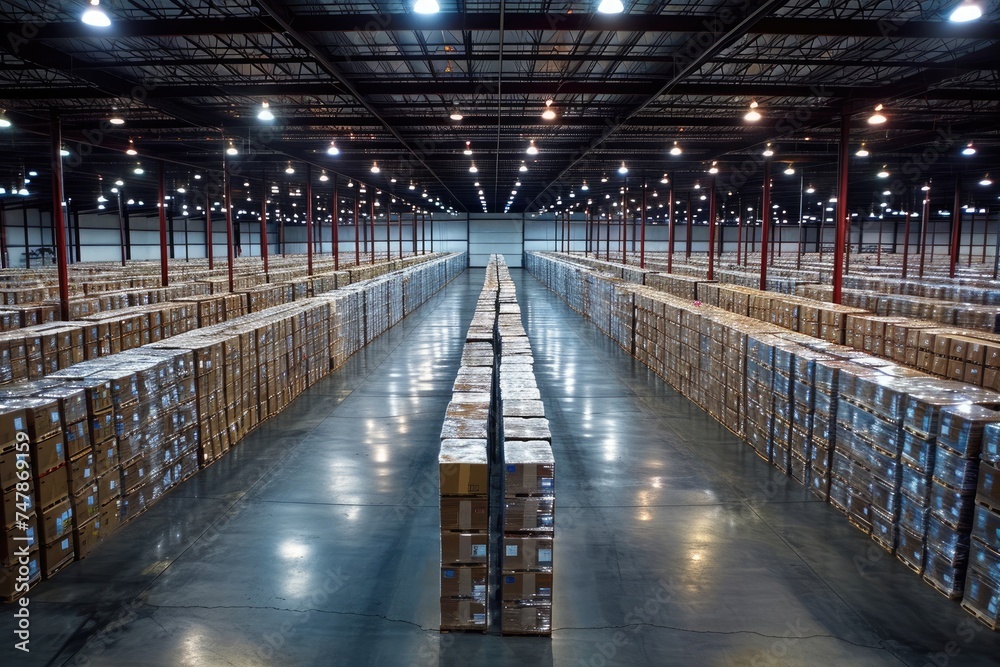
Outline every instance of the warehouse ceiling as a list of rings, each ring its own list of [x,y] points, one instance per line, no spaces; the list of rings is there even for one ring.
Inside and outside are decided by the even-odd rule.
[[[320,201],[329,203],[335,182],[351,220],[349,181],[398,196],[397,211],[417,206],[435,212],[527,212],[607,207],[626,185],[635,199],[643,187],[662,195],[671,181],[678,199],[709,183],[712,164],[717,163],[716,186],[729,203],[758,196],[770,141],[776,197],[783,207],[797,206],[800,191],[813,184],[816,198],[834,192],[842,117],[849,120],[852,157],[863,141],[870,155],[851,158],[851,206],[872,211],[891,196],[890,208],[913,207],[919,187],[932,179],[943,206],[951,205],[958,175],[962,201],[979,206],[997,203],[998,187],[978,184],[988,171],[1000,178],[1000,30],[996,0],[982,2],[983,18],[963,24],[947,20],[956,1],[689,0],[677,2],[626,2],[623,14],[599,14],[596,2],[493,2],[442,0],[439,14],[415,14],[412,1],[373,2],[102,0],[111,26],[97,27],[81,22],[84,1],[0,0],[0,104],[13,126],[0,130],[0,183],[5,203],[25,199],[10,193],[33,170],[28,198],[49,201],[52,117],[58,117],[63,134],[66,197],[90,211],[120,178],[130,199],[154,199],[160,160],[175,203],[207,188],[209,204],[218,202],[223,163],[231,165],[234,205],[259,213],[263,194],[288,212],[290,197],[303,196],[307,174]],[[880,103],[886,123],[868,123]],[[275,119],[257,118],[265,101]],[[754,101],[760,120],[744,120]],[[548,99],[555,118],[542,118]],[[971,141],[975,155],[961,154]],[[883,164],[890,177],[877,179]],[[131,141],[138,155],[125,155]],[[327,154],[332,141],[340,154]]]

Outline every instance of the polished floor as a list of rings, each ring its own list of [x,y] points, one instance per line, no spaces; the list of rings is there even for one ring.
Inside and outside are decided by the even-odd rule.
[[[224,459],[180,487],[87,558],[31,592],[31,655],[16,652],[8,629],[0,649],[0,665],[410,665],[590,665],[912,665],[998,665],[1000,636],[990,632],[871,543],[834,510],[785,478],[570,310],[528,274],[513,270],[556,449],[558,493],[554,630],[551,640],[439,633],[436,453],[439,432],[483,271],[472,270],[295,402],[283,415],[264,424]],[[12,607],[0,607],[0,629],[12,627]]]

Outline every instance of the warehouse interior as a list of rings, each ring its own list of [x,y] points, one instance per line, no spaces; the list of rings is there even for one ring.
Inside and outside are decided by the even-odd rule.
[[[16,665],[530,664],[883,665],[995,665],[1000,651],[1000,178],[1000,7],[990,0],[859,0],[847,3],[758,0],[483,2],[432,0],[326,4],[271,0],[212,2],[0,0],[0,452],[4,523],[0,545],[0,662]]]

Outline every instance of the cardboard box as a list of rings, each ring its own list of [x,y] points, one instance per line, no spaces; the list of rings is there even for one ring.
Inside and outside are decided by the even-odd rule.
[[[22,583],[16,581],[21,566],[19,563],[17,567],[6,567],[0,566],[0,600],[9,601],[22,597],[25,593],[17,590],[18,585]],[[35,549],[28,557],[28,579],[27,584],[29,589],[41,579],[41,564],[40,549]]]
[[[976,502],[984,504],[994,509],[1000,511],[1000,469],[984,461],[980,463],[979,472],[979,476]]]
[[[91,485],[94,481],[97,474],[93,450],[87,450],[76,458],[69,462],[68,469],[68,488],[70,493],[74,494]]]
[[[89,521],[80,526],[73,531],[73,541],[75,554],[77,559],[83,559],[88,555],[99,542],[99,517],[95,516]]]
[[[485,600],[487,589],[487,566],[450,566],[441,568],[441,598],[448,598],[463,597]]]
[[[67,497],[58,503],[41,511],[39,521],[40,537],[42,542],[49,542],[64,535],[68,535],[73,528],[73,509],[71,499]]]
[[[504,602],[551,600],[552,596],[553,573],[549,572],[504,572],[502,576],[502,598]]]
[[[93,483],[80,490],[71,497],[73,508],[73,512],[77,522],[84,522],[99,515],[100,511],[99,494],[97,483]]]
[[[28,452],[18,452],[13,448],[0,453],[0,490],[5,490],[11,488],[19,481],[18,474],[19,470],[18,465],[19,458],[23,461],[22,468],[30,476],[30,471],[29,456]]]
[[[16,442],[16,434],[21,431],[25,431],[27,427],[27,417],[24,409],[11,407],[0,404],[0,450],[5,449]]]
[[[484,498],[441,497],[441,531],[486,531],[488,527],[488,501]]]
[[[99,539],[102,541],[119,529],[121,521],[122,505],[121,498],[102,506],[100,513],[100,522],[98,527],[99,533]]]
[[[58,401],[54,399],[40,398],[18,398],[5,401],[7,405],[16,409],[23,408],[26,422],[26,430],[33,441],[37,441],[48,437],[61,431],[62,427],[61,413]]]
[[[67,472],[64,465],[35,480],[35,496],[38,508],[46,508],[55,503],[68,497],[69,493]]]
[[[551,569],[553,565],[553,541],[551,537],[504,536],[502,547],[502,567],[504,571],[519,570],[534,570]]]
[[[505,507],[503,531],[508,532],[552,532],[554,525],[554,500],[550,497],[521,497],[517,498],[507,498],[504,502]]]
[[[92,414],[89,420],[91,441],[94,445],[102,443],[115,436],[115,418],[113,410],[107,410],[101,413]]]
[[[526,635],[551,635],[551,603],[504,603],[501,614],[501,630],[503,634]]]
[[[37,526],[37,519],[36,515],[30,515],[25,522],[27,528],[16,528],[0,531],[0,567],[10,565],[17,562],[17,554],[22,548],[27,547],[29,551],[37,549],[39,544],[39,534]]]
[[[102,506],[114,501],[121,496],[121,483],[118,469],[114,469],[101,475],[97,478],[97,482],[99,489],[99,499]]]
[[[64,434],[66,442],[67,457],[72,458],[81,452],[90,447],[90,430],[88,422],[85,420],[66,425]]]
[[[31,455],[31,462],[36,475],[40,475],[61,465],[66,462],[66,449],[63,434],[58,432],[40,440],[31,440],[29,448]]]
[[[100,444],[94,448],[94,458],[96,473],[100,475],[118,467],[119,463],[118,456],[118,444],[116,439],[112,439]]]
[[[504,492],[507,497],[522,495],[552,495],[554,491],[554,460],[550,443],[545,441],[507,441],[504,447]]]
[[[442,533],[441,538],[442,549],[441,564],[446,565],[477,564],[487,564],[488,537],[487,533]]]
[[[486,630],[486,610],[484,602],[475,600],[463,599],[441,598],[441,630]]]
[[[48,578],[52,576],[60,569],[75,558],[75,550],[74,539],[71,533],[47,543],[41,550],[42,560],[42,573],[44,578]]]
[[[442,441],[439,456],[439,474],[441,495],[463,495],[476,496],[485,495],[489,489],[487,443],[485,439],[460,440],[447,439]]]

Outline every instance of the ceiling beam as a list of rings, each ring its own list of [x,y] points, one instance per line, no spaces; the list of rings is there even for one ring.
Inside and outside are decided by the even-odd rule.
[[[899,22],[892,20],[764,17],[748,30],[747,34],[786,35],[804,35],[898,39],[996,39],[996,25],[986,21],[966,24],[921,20]],[[724,25],[719,15],[707,14],[649,14],[633,13],[614,15],[579,13],[503,13],[502,31],[606,31],[660,33],[720,33]],[[441,13],[430,16],[415,14],[299,14],[294,17],[294,30],[299,33],[443,31],[459,33],[466,31],[496,32],[501,24],[500,13]],[[268,17],[227,17],[223,20],[212,18],[115,20],[111,27],[99,33],[102,39],[269,34],[284,32],[286,28],[272,15]],[[39,25],[37,38],[45,40],[94,38],[95,32],[93,28],[74,21]],[[20,34],[22,26],[17,23],[0,23],[2,34]]]

